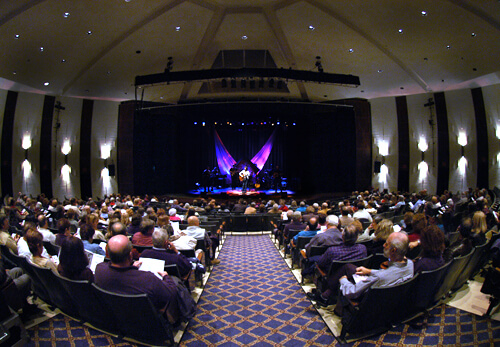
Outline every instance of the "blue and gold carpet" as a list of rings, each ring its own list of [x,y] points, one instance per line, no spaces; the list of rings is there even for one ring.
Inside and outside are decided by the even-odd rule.
[[[219,256],[221,264],[214,269],[198,304],[197,316],[190,322],[181,342],[182,346],[282,346],[321,346],[335,344],[335,339],[291,273],[267,234],[261,236],[228,236]]]
[[[200,299],[196,316],[190,322],[181,341],[180,346],[317,346],[336,345],[337,341],[310,302],[268,236],[228,236],[220,254],[221,264],[215,267]],[[477,316],[446,305],[442,305],[433,310],[426,329],[417,329],[403,324],[384,334],[345,345],[354,347],[399,346],[500,346],[500,322]],[[27,345],[34,346],[136,346],[85,326],[60,314],[28,330],[32,341]]]

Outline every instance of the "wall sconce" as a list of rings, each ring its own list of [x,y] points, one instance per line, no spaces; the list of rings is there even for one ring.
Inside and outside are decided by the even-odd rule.
[[[460,131],[458,137],[458,141],[457,139],[458,144],[462,147],[462,158],[464,155],[464,148],[467,144],[467,136],[465,132],[464,131]]]
[[[383,157],[387,156],[389,153],[389,145],[387,141],[381,140],[380,142],[379,140],[378,146],[379,150],[379,154]]]
[[[61,175],[64,182],[69,183],[70,181],[70,175],[72,170],[70,166],[68,164],[64,164],[61,168]]]
[[[427,178],[428,170],[428,165],[423,159],[418,165],[419,175],[419,179],[421,182],[425,180]],[[424,153],[423,151],[422,153]]]
[[[500,125],[497,125],[496,130],[496,135],[497,139],[500,139]]]
[[[65,164],[68,164],[68,155],[71,151],[71,147],[70,143],[68,139],[66,139],[61,147],[61,151],[65,157]]]
[[[418,147],[421,152],[421,160],[424,161],[425,159],[425,152],[427,151],[428,147],[428,145],[426,139],[422,136],[419,141],[418,146]]]
[[[28,158],[28,150],[32,145],[31,138],[29,133],[27,133],[23,136],[22,143],[22,147],[25,151],[25,160],[29,159]]]

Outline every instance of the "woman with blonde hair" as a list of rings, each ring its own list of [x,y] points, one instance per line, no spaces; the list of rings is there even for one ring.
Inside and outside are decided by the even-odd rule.
[[[378,223],[374,233],[374,238],[372,243],[367,245],[368,254],[383,253],[383,246],[391,233],[394,231],[393,226],[393,222],[387,219],[384,219]]]
[[[474,245],[481,245],[485,243],[486,241],[486,235],[487,227],[486,216],[483,212],[479,211],[477,211],[473,214],[472,223],[472,231],[474,243]]]

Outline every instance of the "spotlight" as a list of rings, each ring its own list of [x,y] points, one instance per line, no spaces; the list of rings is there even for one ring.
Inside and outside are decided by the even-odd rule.
[[[222,88],[226,88],[227,87],[227,83],[226,79],[222,79],[221,82],[221,86]]]
[[[271,78],[269,81],[269,88],[273,88],[274,86],[274,79]]]
[[[322,72],[324,71],[322,65],[321,61],[321,57],[320,56],[316,56],[316,60],[315,64],[316,68],[317,66],[318,72]]]

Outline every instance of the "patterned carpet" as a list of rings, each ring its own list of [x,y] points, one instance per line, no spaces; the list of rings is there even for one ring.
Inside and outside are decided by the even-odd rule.
[[[287,346],[321,346],[335,344],[335,339],[291,273],[267,234],[261,236],[228,236],[219,256],[221,264],[215,268],[199,302],[197,314],[188,327],[181,342],[181,346],[273,346],[280,345]]]
[[[316,346],[337,345],[336,340],[308,299],[267,235],[261,236],[228,236],[220,254],[221,264],[215,267],[198,304],[197,314],[190,323],[181,341],[180,346]],[[354,347],[399,346],[500,346],[500,322],[477,316],[446,305],[442,305],[433,310],[426,329],[417,329],[402,324],[385,334],[344,345]],[[136,346],[85,326],[60,314],[28,330],[31,340],[28,346]]]

